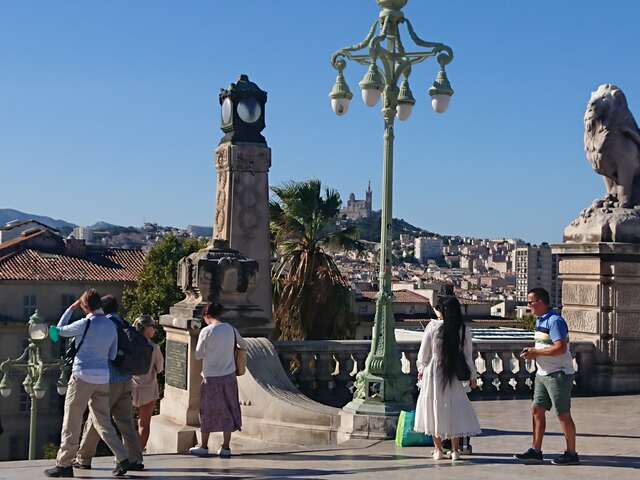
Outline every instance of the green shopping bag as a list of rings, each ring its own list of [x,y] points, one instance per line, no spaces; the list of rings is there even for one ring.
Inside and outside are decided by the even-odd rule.
[[[433,446],[433,440],[431,436],[423,433],[416,432],[413,430],[416,411],[401,411],[397,426],[395,442],[398,447],[419,446]]]

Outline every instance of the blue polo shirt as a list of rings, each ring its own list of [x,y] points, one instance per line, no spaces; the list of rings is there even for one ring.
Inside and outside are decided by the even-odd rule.
[[[534,336],[536,349],[548,348],[558,341],[564,341],[569,342],[568,327],[565,320],[557,313],[550,309],[547,313],[537,318]],[[563,354],[552,356],[540,356],[535,359],[538,367],[537,374],[542,376],[561,371],[569,375],[575,373],[571,353],[568,344],[567,349]]]

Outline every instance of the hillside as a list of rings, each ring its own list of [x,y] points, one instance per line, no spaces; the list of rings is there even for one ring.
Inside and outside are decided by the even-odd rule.
[[[364,218],[351,222],[359,231],[361,239],[374,242],[380,242],[380,234],[381,212],[376,211],[368,218]],[[393,240],[398,240],[401,234],[410,234],[415,235],[422,234],[430,236],[441,237],[439,235],[414,226],[402,219],[394,219],[392,225]]]
[[[60,231],[65,232],[70,232],[76,225],[66,221],[45,216],[27,213],[13,209],[0,209],[0,226],[14,220],[20,220],[20,221],[33,219]]]

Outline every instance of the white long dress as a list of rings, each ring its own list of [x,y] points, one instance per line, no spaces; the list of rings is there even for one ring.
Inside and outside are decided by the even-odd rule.
[[[481,431],[478,419],[461,383],[458,379],[454,378],[445,386],[443,380],[440,359],[442,345],[443,321],[433,319],[426,327],[417,359],[417,370],[423,374],[419,396],[417,401],[414,430],[447,439],[456,437],[473,436],[478,435]],[[464,343],[464,355],[471,374],[471,378],[476,378],[477,374],[472,357],[472,340],[470,331],[466,328]]]

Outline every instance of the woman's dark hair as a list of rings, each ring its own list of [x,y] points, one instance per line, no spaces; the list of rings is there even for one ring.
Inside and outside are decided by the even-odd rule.
[[[112,295],[104,295],[101,299],[102,308],[105,314],[110,314],[117,313],[119,307],[117,299]]]
[[[133,325],[136,330],[140,333],[142,333],[146,327],[152,326],[156,326],[155,320],[149,315],[143,314],[136,319]]]
[[[456,378],[456,369],[460,351],[464,343],[465,333],[464,320],[459,302],[457,298],[453,296],[443,296],[438,301],[437,308],[441,313],[444,321],[442,332],[442,346],[440,362],[444,385],[446,385]]]
[[[207,316],[214,317],[218,316],[223,313],[224,309],[222,305],[218,303],[208,303],[204,308],[202,314],[203,318]]]

